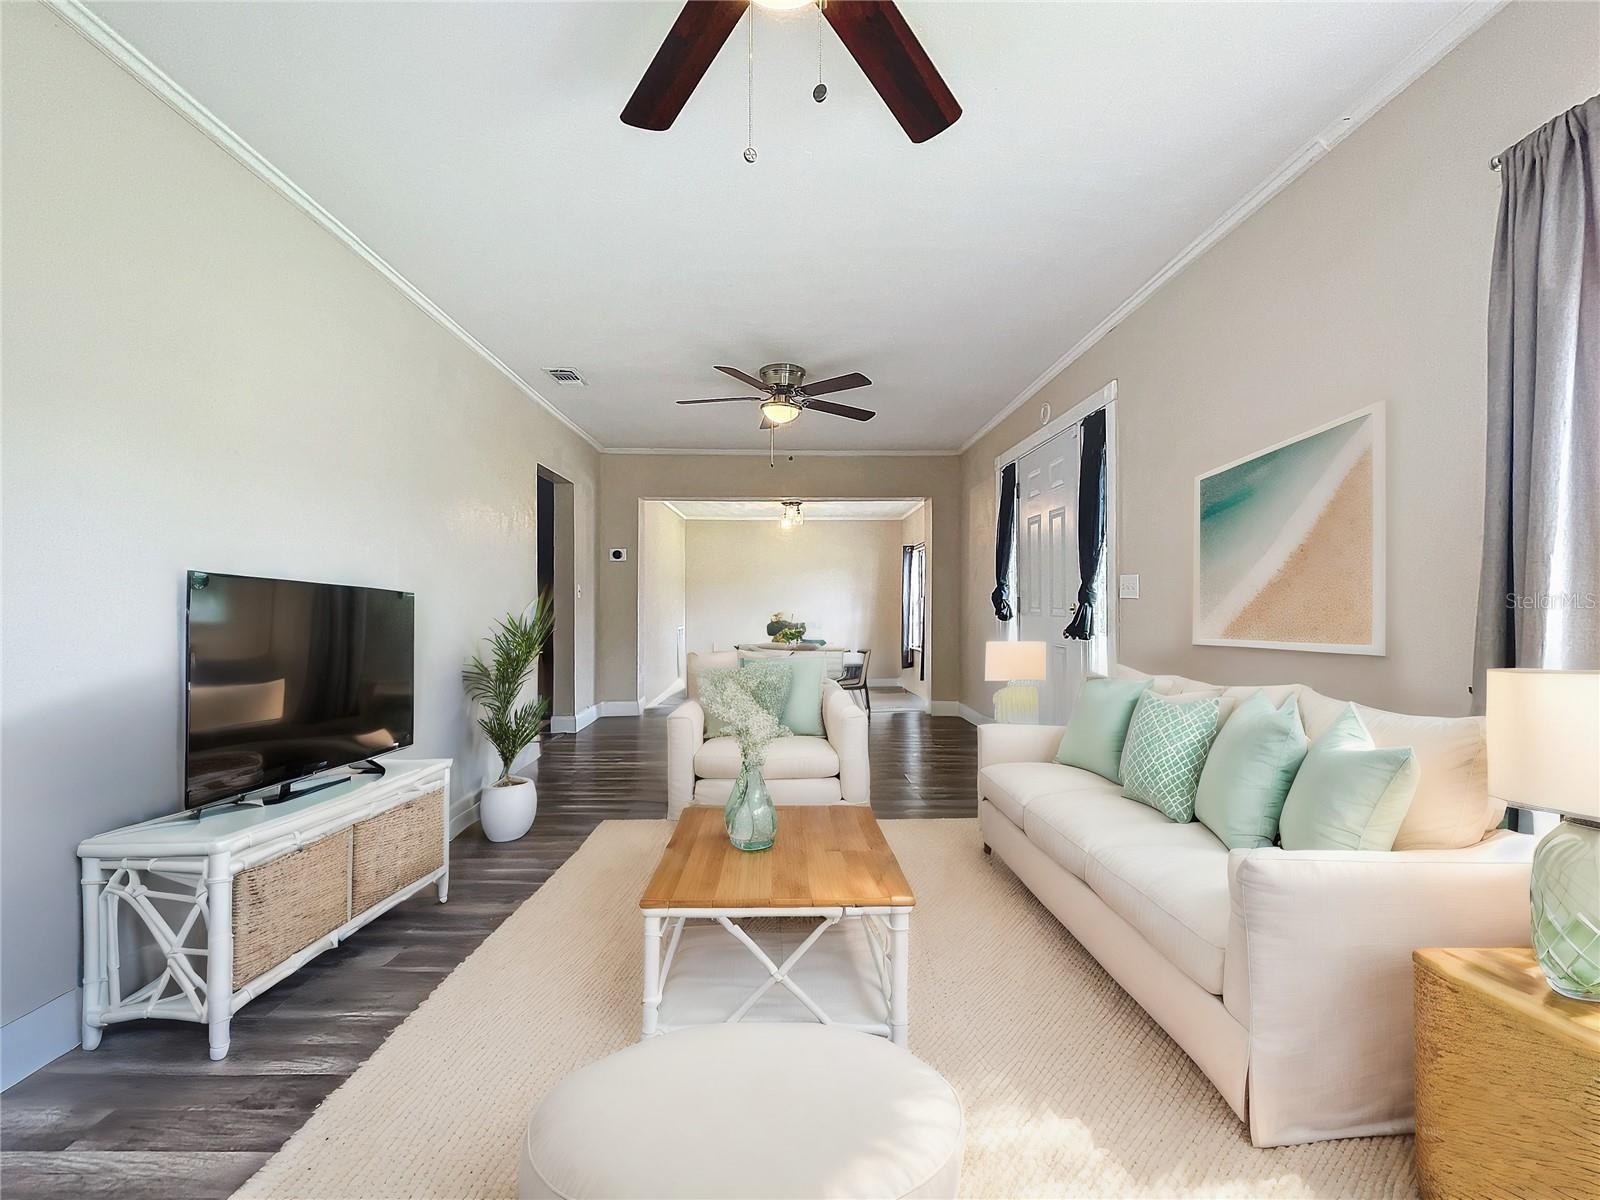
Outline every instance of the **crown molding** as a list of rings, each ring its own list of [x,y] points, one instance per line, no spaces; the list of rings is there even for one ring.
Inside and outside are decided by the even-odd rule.
[[[836,450],[784,450],[777,453],[777,458],[804,457],[885,457],[956,458],[961,452],[953,447],[946,449],[909,450],[886,449]],[[770,458],[768,451],[721,448],[710,449],[627,447],[605,447],[602,452],[609,455],[704,456],[737,456],[757,458]]]
[[[1147,301],[1170,280],[1258,210],[1504,7],[1510,0],[1476,0],[1458,11],[1350,107],[1347,113],[1300,147],[1263,181],[1244,196],[1085,335],[961,445],[958,452],[964,454]]]
[[[1475,0],[1458,11],[1350,107],[1348,113],[1312,138],[1127,298],[964,442],[948,449],[902,450],[789,450],[783,456],[880,457],[950,457],[964,454],[1156,293],[1167,282],[1237,227],[1504,7],[1510,0]],[[756,450],[606,447],[564,413],[311,196],[79,0],[42,0],[45,6],[237,161],[345,244],[419,308],[468,347],[538,405],[597,452],[613,454],[768,456]]]
[[[256,176],[341,241],[425,313],[474,352],[544,410],[598,452],[606,448],[562,412],[512,368],[468,332],[427,295],[275,165],[79,0],[43,0],[46,6],[94,46]]]

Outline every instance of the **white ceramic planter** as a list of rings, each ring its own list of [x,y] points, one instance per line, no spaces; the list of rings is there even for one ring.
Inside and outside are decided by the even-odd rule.
[[[511,841],[521,837],[529,830],[535,817],[537,797],[534,783],[526,778],[511,776],[505,786],[489,785],[483,789],[480,798],[480,819],[486,837],[493,842]]]

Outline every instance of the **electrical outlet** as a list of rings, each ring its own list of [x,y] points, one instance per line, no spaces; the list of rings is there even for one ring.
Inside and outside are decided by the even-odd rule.
[[[1121,574],[1119,578],[1119,597],[1126,599],[1139,598],[1139,574]]]

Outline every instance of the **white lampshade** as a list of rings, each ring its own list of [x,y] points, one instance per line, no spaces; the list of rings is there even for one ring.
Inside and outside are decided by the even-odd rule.
[[[1520,669],[1496,669],[1487,671],[1486,704],[1488,792],[1513,807],[1546,811],[1600,821],[1600,671],[1571,671]]]
[[[985,681],[1042,680],[1046,679],[1046,645],[1042,641],[990,641],[986,643],[985,664]]]

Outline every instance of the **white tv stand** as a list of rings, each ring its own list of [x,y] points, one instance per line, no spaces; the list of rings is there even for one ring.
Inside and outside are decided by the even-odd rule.
[[[447,900],[451,760],[387,760],[383,777],[356,776],[338,786],[269,806],[229,805],[162,817],[91,838],[80,844],[84,938],[82,1045],[95,1050],[107,1024],[153,1017],[206,1024],[212,1060],[228,1053],[231,1016],[244,1005],[376,917],[430,884],[437,884],[439,903]]]

